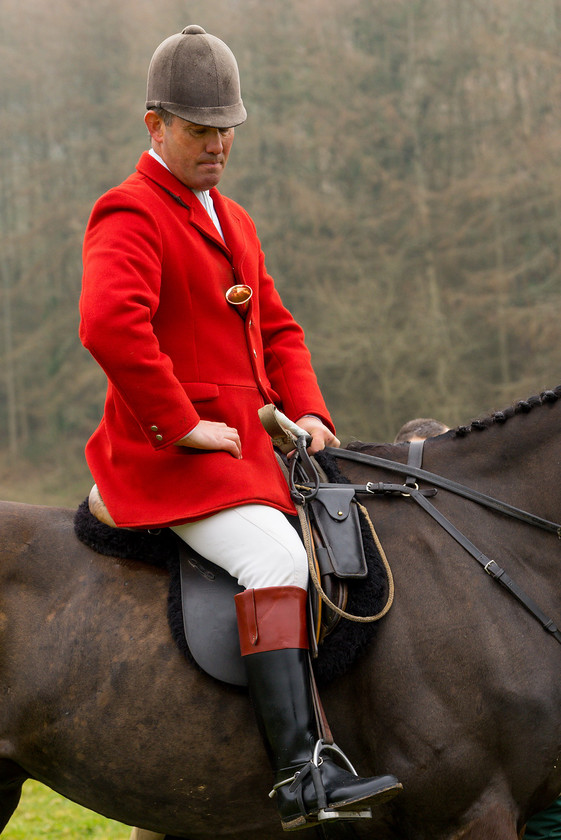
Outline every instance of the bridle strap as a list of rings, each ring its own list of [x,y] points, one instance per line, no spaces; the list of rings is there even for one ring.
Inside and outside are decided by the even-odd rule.
[[[416,441],[411,441],[409,444],[408,460],[407,465],[416,469],[420,469],[422,467],[422,463],[424,446],[424,440],[418,440]],[[416,487],[415,476],[408,473],[404,483],[409,487]]]
[[[504,586],[540,623],[545,630],[553,635],[556,640],[561,643],[561,633],[551,618],[548,618],[534,602],[508,575],[495,561],[490,559],[482,552],[445,517],[418,489],[410,488],[408,495],[422,507],[440,525],[477,561],[492,578]]]
[[[422,469],[423,442],[419,441],[416,445],[410,444],[409,461],[406,465],[362,453],[330,448],[326,450],[333,456],[363,463],[373,466],[379,466],[407,475],[406,481],[399,491],[399,485],[379,484],[365,487],[366,492],[382,492],[399,493],[403,496],[412,498],[418,504],[483,567],[486,573],[503,586],[538,620],[542,627],[561,644],[561,632],[551,618],[547,617],[535,603],[509,576],[495,561],[490,559],[482,552],[426,498],[426,494],[417,487],[413,477],[421,478],[464,497],[546,530],[555,532],[561,538],[561,526],[530,514],[452,481]]]
[[[476,490],[418,467],[400,463],[376,456],[349,450],[326,447],[325,451],[337,459],[342,459],[365,464],[369,466],[376,466],[408,476],[412,476],[431,483],[436,486],[450,491],[458,495],[517,519],[556,534],[561,540],[561,525],[517,508],[507,503],[489,496]]]

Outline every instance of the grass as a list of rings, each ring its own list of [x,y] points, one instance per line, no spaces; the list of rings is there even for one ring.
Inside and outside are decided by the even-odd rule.
[[[2,834],[2,840],[67,840],[128,840],[131,831],[130,827],[107,819],[64,798],[37,782],[30,780],[24,784],[22,796],[19,806]]]

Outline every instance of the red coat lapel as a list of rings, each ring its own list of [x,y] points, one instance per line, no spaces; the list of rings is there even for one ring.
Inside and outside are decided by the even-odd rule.
[[[179,204],[184,207],[187,213],[187,222],[196,228],[207,238],[211,240],[226,253],[231,262],[232,256],[228,246],[221,237],[205,208],[191,190],[180,182],[174,175],[147,152],[141,156],[136,168],[138,172],[157,184]],[[219,194],[214,189],[213,194],[214,200],[214,193]]]

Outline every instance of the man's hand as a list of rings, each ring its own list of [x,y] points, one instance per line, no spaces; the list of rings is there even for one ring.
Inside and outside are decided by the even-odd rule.
[[[238,459],[242,459],[241,443],[239,435],[236,429],[229,427],[224,423],[211,421],[201,420],[190,433],[178,441],[176,445],[206,450],[217,450],[229,452],[234,457]]]
[[[318,418],[310,415],[305,415],[298,420],[296,424],[312,435],[312,442],[308,448],[308,452],[312,455],[328,446],[337,448],[340,447],[340,442],[330,429]]]

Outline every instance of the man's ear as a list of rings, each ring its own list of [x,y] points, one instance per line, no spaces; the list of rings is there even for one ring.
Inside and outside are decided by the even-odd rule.
[[[163,119],[153,111],[148,110],[145,115],[144,120],[147,128],[152,140],[158,143],[162,142],[165,130],[165,125]]]

